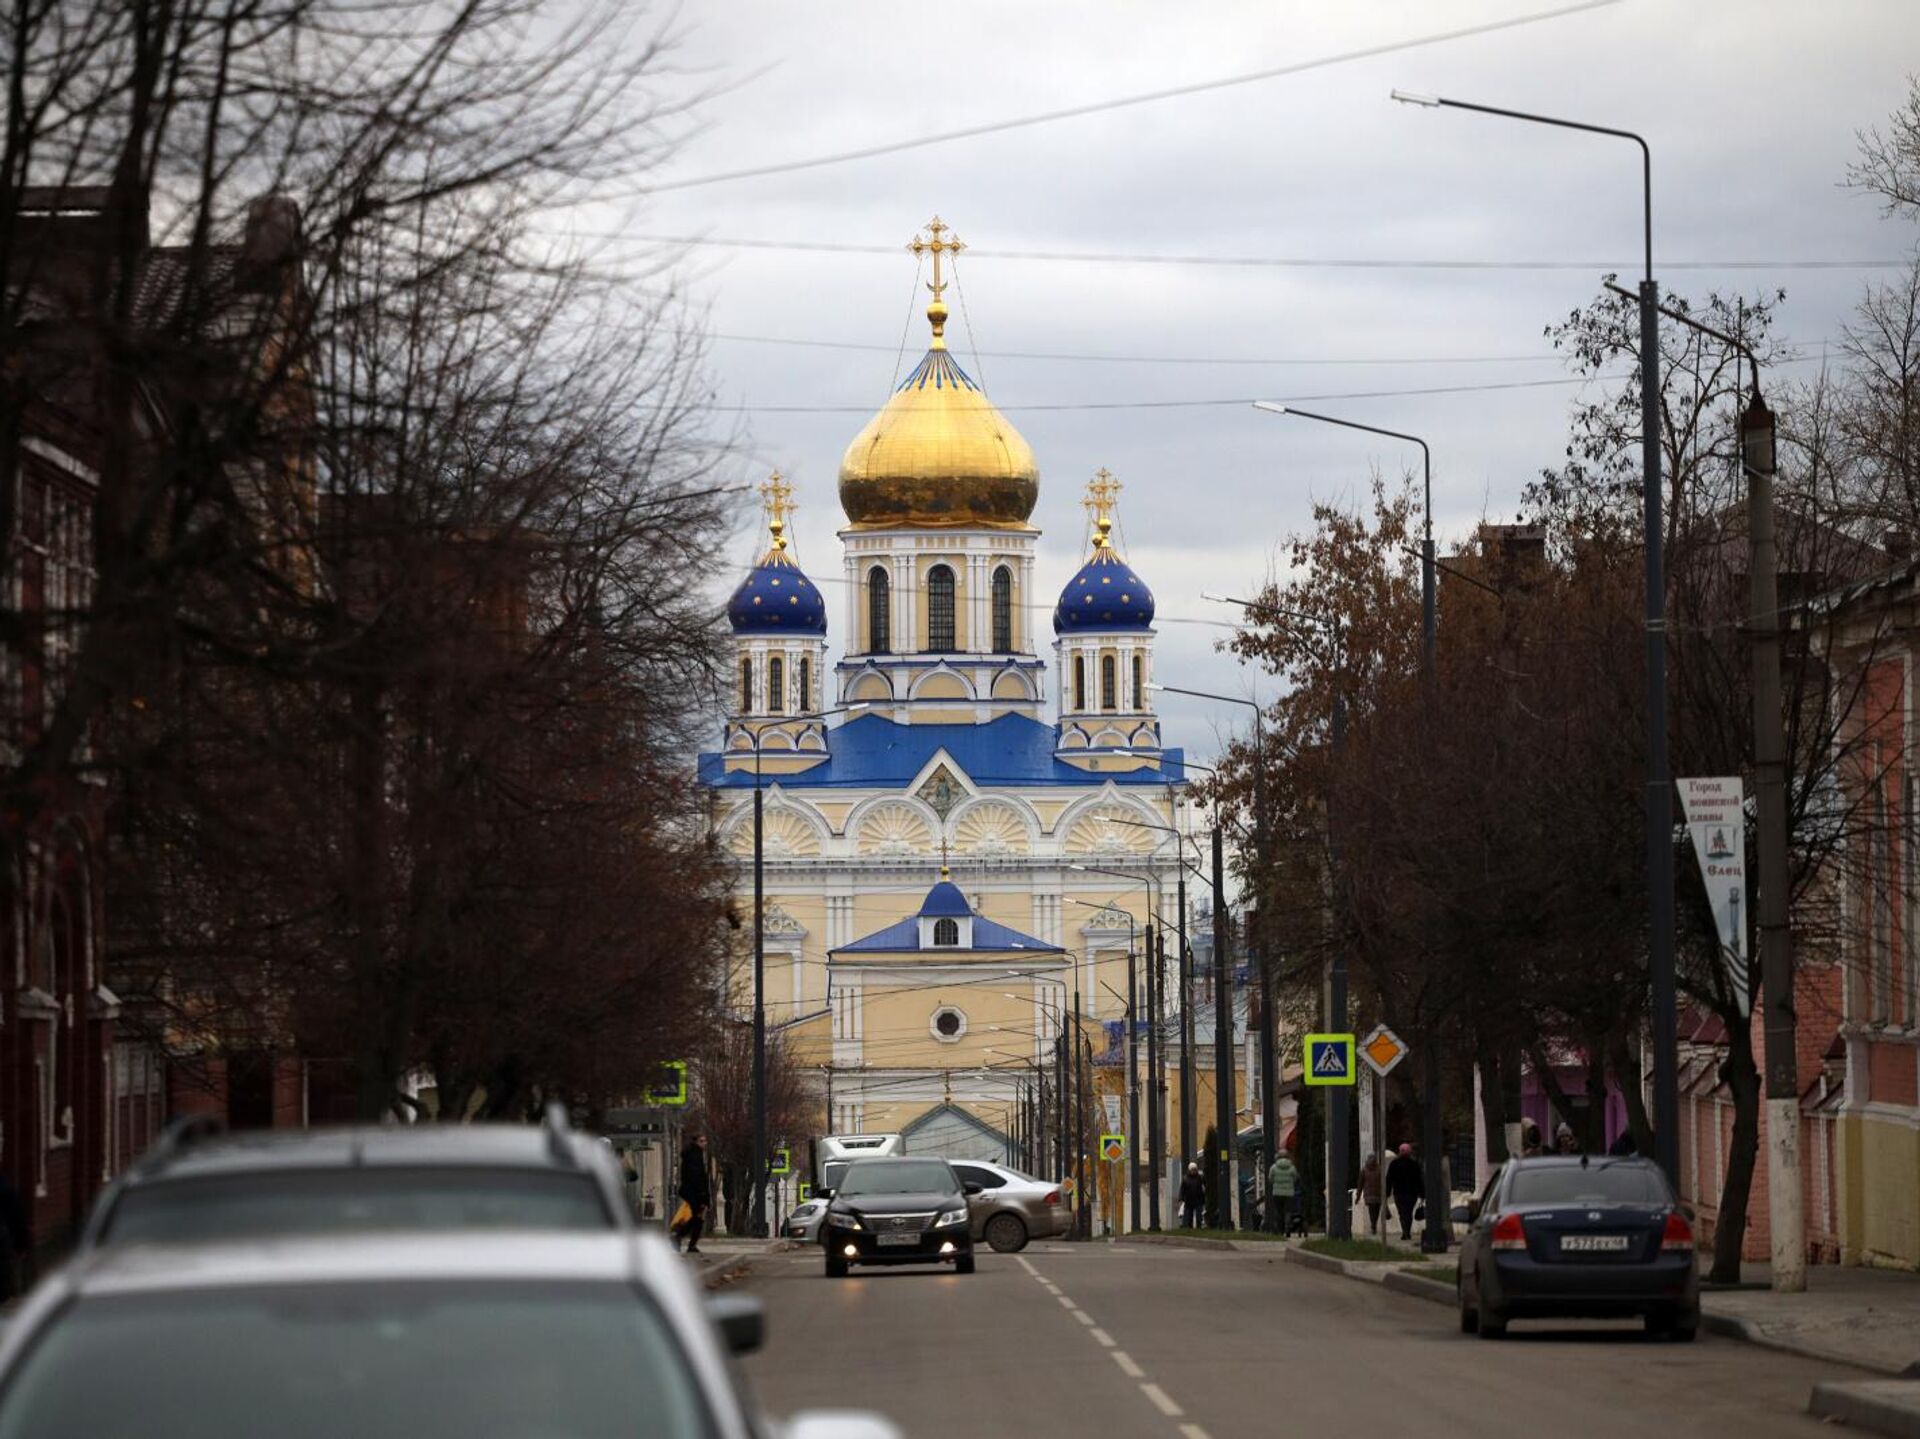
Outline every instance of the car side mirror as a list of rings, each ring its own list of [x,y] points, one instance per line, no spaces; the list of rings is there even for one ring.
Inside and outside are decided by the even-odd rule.
[[[1470,1203],[1453,1206],[1449,1213],[1449,1220],[1454,1223],[1472,1223],[1474,1219],[1474,1204]]]
[[[820,1410],[796,1413],[784,1427],[785,1439],[902,1439],[901,1431],[888,1419],[872,1412]]]
[[[765,1337],[765,1306],[759,1299],[737,1294],[724,1294],[709,1298],[706,1303],[707,1311],[717,1326],[730,1352],[737,1355],[755,1352],[763,1345]]]
[[[967,1181],[962,1184],[963,1193],[970,1198],[984,1192],[984,1186],[978,1182]]]

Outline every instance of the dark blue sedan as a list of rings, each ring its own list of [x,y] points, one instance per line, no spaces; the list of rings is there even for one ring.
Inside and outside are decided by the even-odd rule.
[[[1484,1195],[1467,1206],[1468,1231],[1460,1250],[1457,1283],[1461,1330],[1491,1339],[1502,1337],[1515,1318],[1643,1318],[1649,1335],[1691,1342],[1700,1323],[1699,1283],[1693,1230],[1663,1172],[1643,1157],[1558,1156],[1512,1161],[1492,1178]]]

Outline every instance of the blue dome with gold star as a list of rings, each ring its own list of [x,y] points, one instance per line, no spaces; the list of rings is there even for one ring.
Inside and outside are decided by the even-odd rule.
[[[820,592],[783,550],[774,550],[753,568],[736,590],[728,603],[728,619],[735,635],[795,633],[823,638],[827,631],[826,603]]]
[[[1150,629],[1156,608],[1151,590],[1112,549],[1101,549],[1082,567],[1063,589],[1054,612],[1054,629],[1057,635],[1080,632]]]

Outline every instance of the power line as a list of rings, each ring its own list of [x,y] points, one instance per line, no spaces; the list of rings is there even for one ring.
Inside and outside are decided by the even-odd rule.
[[[1553,352],[1498,355],[1455,356],[1307,357],[1181,356],[1006,350],[986,350],[977,352],[984,358],[1082,363],[1144,363],[1174,365],[1286,367],[1291,366],[1369,366],[1522,363],[1565,363],[1565,355]],[[688,334],[719,341],[894,354],[895,347],[873,343],[756,335],[727,332],[684,331]]]
[[[1584,0],[1559,8],[1368,47],[1286,65],[919,136],[851,150],[645,185],[646,193],[672,191],[831,166],[942,144],[1280,78],[1447,42],[1523,27],[1617,4],[1620,0]]]
[[[1634,258],[1564,260],[1560,259],[1306,256],[1266,256],[1001,249],[968,246],[969,259],[1240,268],[1461,271],[1624,271],[1640,263]],[[897,246],[873,244],[703,235],[620,235],[601,235],[645,244],[800,252],[897,255]],[[1840,270],[1905,268],[1907,259],[1879,257],[1875,258],[1759,258],[1662,260],[1661,271]]]

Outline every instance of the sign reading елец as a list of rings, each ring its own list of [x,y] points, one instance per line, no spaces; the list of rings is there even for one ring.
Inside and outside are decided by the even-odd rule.
[[[1740,776],[1709,778],[1682,778],[1677,781],[1683,810],[1713,914],[1730,983],[1743,1014],[1749,1013],[1750,991],[1747,932],[1748,905],[1745,866],[1745,821],[1743,786]]]

